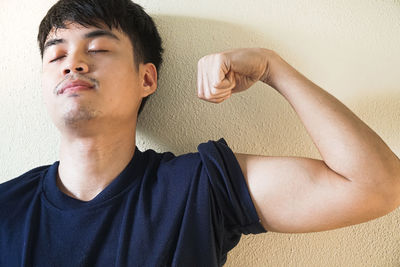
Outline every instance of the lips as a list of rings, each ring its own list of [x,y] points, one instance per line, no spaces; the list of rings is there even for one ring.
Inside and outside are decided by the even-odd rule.
[[[62,94],[70,92],[71,93],[79,91],[88,90],[90,90],[94,88],[94,86],[90,83],[83,81],[79,80],[75,80],[67,83],[63,86],[59,92],[59,94]]]

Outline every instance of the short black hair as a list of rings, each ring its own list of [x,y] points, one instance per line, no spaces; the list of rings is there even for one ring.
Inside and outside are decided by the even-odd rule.
[[[122,30],[130,38],[134,51],[134,61],[137,68],[140,63],[154,63],[158,73],[163,60],[162,55],[163,51],[161,38],[153,20],[144,10],[141,6],[129,0],[59,0],[56,4],[52,6],[46,15],[40,23],[38,35],[38,42],[42,59],[43,59],[44,47],[48,35],[52,29],[65,28],[67,27],[66,23],[73,22],[88,28],[89,26],[100,27],[103,23],[111,29],[116,28]],[[138,114],[140,114],[149,96],[142,99]]]

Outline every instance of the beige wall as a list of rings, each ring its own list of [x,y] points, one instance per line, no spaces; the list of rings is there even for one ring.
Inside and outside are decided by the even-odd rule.
[[[196,64],[198,59],[206,54],[237,47],[264,47],[275,50],[302,73],[342,101],[378,133],[396,154],[400,156],[400,2],[396,0],[341,0],[337,1],[317,0],[269,0],[219,0],[188,1],[184,0],[139,0],[148,12],[154,15],[165,43],[165,62],[158,91],[145,109],[138,126],[138,147],[142,149],[151,148],[161,151],[169,150],[179,154],[196,150],[198,143],[223,136],[234,151],[270,155],[289,155],[321,158],[289,104],[271,88],[261,84],[218,105],[199,101],[196,96]],[[36,43],[37,25],[54,1],[0,0],[0,165],[0,183],[39,165],[49,164],[57,160],[59,140],[57,131],[51,123],[42,103],[40,88],[40,75],[41,63]],[[397,210],[387,216],[357,226],[311,234],[282,234],[270,233],[254,236],[246,236],[229,255],[228,266],[400,266],[400,235],[398,229],[400,212]]]

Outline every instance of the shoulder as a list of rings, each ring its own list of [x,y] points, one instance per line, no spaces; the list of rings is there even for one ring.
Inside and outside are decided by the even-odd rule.
[[[233,152],[231,150],[223,138],[222,138],[217,141],[209,140],[208,142],[200,143],[197,148],[198,152],[192,152],[176,156],[170,152],[159,153],[150,149],[143,152],[145,165],[147,166],[147,170],[157,171],[156,177],[168,177],[181,182],[186,179],[189,183],[196,177],[208,177],[216,172],[223,171],[228,169],[237,171],[238,164]]]
[[[222,161],[227,161],[236,160],[233,153],[223,138],[222,138],[217,141],[210,140],[207,142],[200,143],[197,148],[198,152],[191,152],[177,156],[170,152],[159,153],[152,150],[146,150],[144,153],[147,163],[153,161],[154,164],[159,164],[160,170],[165,171],[170,170],[168,171],[190,172],[194,171],[211,160],[215,163],[222,163]]]
[[[201,143],[198,147],[199,154],[203,162],[212,161],[215,163],[221,163],[224,161],[236,163],[236,159],[234,154],[226,142],[225,139],[222,138],[216,141],[210,140],[209,141],[205,143]]]
[[[43,173],[47,171],[50,165],[43,166],[37,167],[26,172],[17,177],[10,180],[1,184],[0,185],[0,203],[6,203],[14,199],[17,199],[23,196],[29,195],[30,192],[36,191]]]
[[[181,179],[193,177],[193,173],[195,173],[201,162],[200,158],[199,153],[187,153],[180,155],[176,155],[171,152],[157,152],[151,149],[148,149],[142,153],[143,157],[142,162],[146,167],[147,174],[153,173],[152,177],[158,179],[158,181],[160,177],[167,177],[177,179],[177,178]]]

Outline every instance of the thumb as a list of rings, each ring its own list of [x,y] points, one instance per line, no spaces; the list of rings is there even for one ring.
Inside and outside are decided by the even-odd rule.
[[[218,82],[215,84],[215,88],[220,89],[232,89],[236,85],[234,76],[234,72],[233,71],[229,71],[227,74],[223,74],[223,79]],[[223,73],[222,70],[221,72]]]

